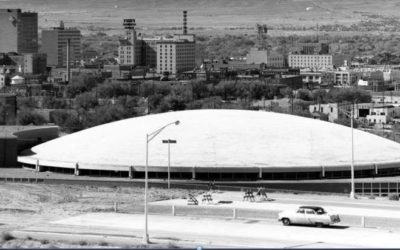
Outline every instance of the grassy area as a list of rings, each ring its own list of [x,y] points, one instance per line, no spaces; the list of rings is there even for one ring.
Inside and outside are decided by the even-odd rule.
[[[144,192],[143,188],[131,187],[100,187],[94,186],[66,185],[27,184],[17,183],[1,183],[0,188],[0,231],[2,234],[0,238],[0,247],[7,248],[18,248],[22,247],[35,248],[83,248],[87,247],[94,248],[103,248],[109,246],[105,243],[99,242],[95,244],[87,242],[63,242],[44,240],[37,240],[29,238],[25,239],[14,239],[9,232],[13,230],[68,217],[93,212],[114,212],[114,203],[118,202],[118,210],[121,212],[132,213],[143,211],[143,206]],[[201,191],[177,189],[169,190],[165,189],[149,188],[149,202],[186,197],[189,192],[197,195]],[[140,247],[140,245],[135,246],[119,246],[125,248]],[[168,210],[160,208],[164,213]],[[165,246],[151,246],[154,247],[167,247]],[[150,210],[151,213],[158,212]]]

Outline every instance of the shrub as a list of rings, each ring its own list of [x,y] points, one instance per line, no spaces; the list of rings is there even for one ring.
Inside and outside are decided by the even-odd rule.
[[[371,195],[367,198],[370,199],[375,199],[376,198],[375,195]]]
[[[40,240],[40,243],[44,245],[49,244],[49,240],[45,239],[41,239],[43,240]]]
[[[108,246],[108,243],[103,241],[99,243],[99,246]]]
[[[14,235],[13,237],[12,234],[9,232],[3,232],[1,235],[1,239],[0,237],[1,242],[4,242],[9,241],[15,239]]]
[[[390,200],[399,201],[399,195],[397,194],[389,194],[388,199]]]
[[[87,246],[88,244],[86,241],[82,240],[80,242],[79,240],[79,245],[82,246]]]

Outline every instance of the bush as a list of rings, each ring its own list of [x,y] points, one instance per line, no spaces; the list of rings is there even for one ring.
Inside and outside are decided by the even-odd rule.
[[[399,195],[397,194],[389,194],[388,199],[390,200],[399,201]]]
[[[40,240],[40,243],[44,245],[46,245],[50,243],[49,240],[45,239],[41,239],[43,240]]]
[[[48,122],[46,120],[42,115],[33,111],[23,110],[25,111],[21,111],[18,115],[19,124],[22,125],[31,125],[29,124],[38,125],[42,125]]]
[[[82,240],[80,242],[79,240],[79,245],[82,246],[87,246],[88,244],[86,241]]]
[[[375,195],[371,195],[367,198],[370,199],[375,199],[376,198]]]
[[[1,239],[0,237],[1,242],[4,242],[9,241],[15,239],[15,237],[10,234],[12,233],[7,232],[3,232],[1,235]]]

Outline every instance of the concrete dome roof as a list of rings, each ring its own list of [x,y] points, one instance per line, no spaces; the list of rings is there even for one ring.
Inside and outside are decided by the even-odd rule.
[[[169,126],[149,143],[149,166],[167,167],[167,144],[162,144],[161,140],[170,138],[177,140],[177,144],[171,144],[171,166],[180,167],[236,168],[257,167],[265,168],[290,167],[349,166],[351,159],[351,129],[344,126],[322,121],[290,115],[270,112],[235,110],[192,110],[188,111],[172,112],[127,119],[98,126],[65,136],[39,145],[32,148],[34,154],[27,156],[20,156],[19,161],[23,163],[34,164],[38,158],[41,165],[60,167],[73,167],[77,161],[81,167],[100,169],[115,169],[119,167],[138,166],[145,166],[146,133],[150,133],[169,123],[179,120],[181,124]],[[355,165],[391,163],[400,162],[400,144],[362,131],[354,130]]]

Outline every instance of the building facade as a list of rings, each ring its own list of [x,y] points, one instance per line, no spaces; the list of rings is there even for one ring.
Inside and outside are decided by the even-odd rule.
[[[390,105],[386,105],[388,106],[376,106],[371,108],[370,111],[369,115],[366,116],[366,120],[367,119],[369,123],[376,124],[386,124],[391,121],[395,113],[394,108],[394,106]]]
[[[55,27],[51,30],[42,30],[42,41],[41,52],[47,54],[47,66],[66,67],[67,65],[67,55],[68,49],[67,50],[68,39],[70,42],[70,65],[75,66],[80,63],[81,55],[81,34],[80,30],[73,28],[65,28],[63,22],[60,22],[60,27]]]
[[[135,19],[124,19],[123,25],[125,30],[125,39],[120,40],[119,48],[118,49],[118,53],[119,63],[122,65],[142,65],[141,51],[142,53],[142,40],[138,40],[135,27],[136,26]]]
[[[192,70],[196,67],[195,56],[195,39],[194,35],[175,35],[172,40],[163,40],[157,43],[157,73],[162,74],[170,74],[175,75],[182,72]]]
[[[40,74],[46,74],[47,72],[47,55],[43,53],[37,53],[33,54],[32,53],[28,54],[24,54],[23,56],[24,60],[23,67],[23,73],[26,74],[35,74],[33,75]]]
[[[261,50],[257,48],[251,48],[249,52],[246,57],[246,63],[249,64],[259,64],[263,63],[268,67],[277,67],[275,68],[284,67],[285,65],[285,60],[284,56],[276,52],[275,52],[268,50]]]
[[[301,54],[309,54],[307,55],[316,54],[328,54],[329,52],[329,46],[327,43],[319,42],[309,43],[311,42],[307,43],[298,43],[298,49]]]
[[[17,104],[17,100],[16,95],[12,94],[0,94],[0,124],[3,125],[15,125],[16,123]]]
[[[304,68],[321,69],[332,68],[332,55],[317,55],[319,54],[314,55],[294,54],[290,54],[288,57],[288,61],[289,67],[296,68]]]
[[[22,12],[21,9],[0,9],[0,52],[5,53],[9,52],[24,53],[37,53],[38,49],[38,14],[33,12]]]
[[[156,68],[157,66],[157,44],[160,40],[162,38],[143,38],[142,41],[142,52],[141,50],[142,56],[142,65],[151,68]]]

